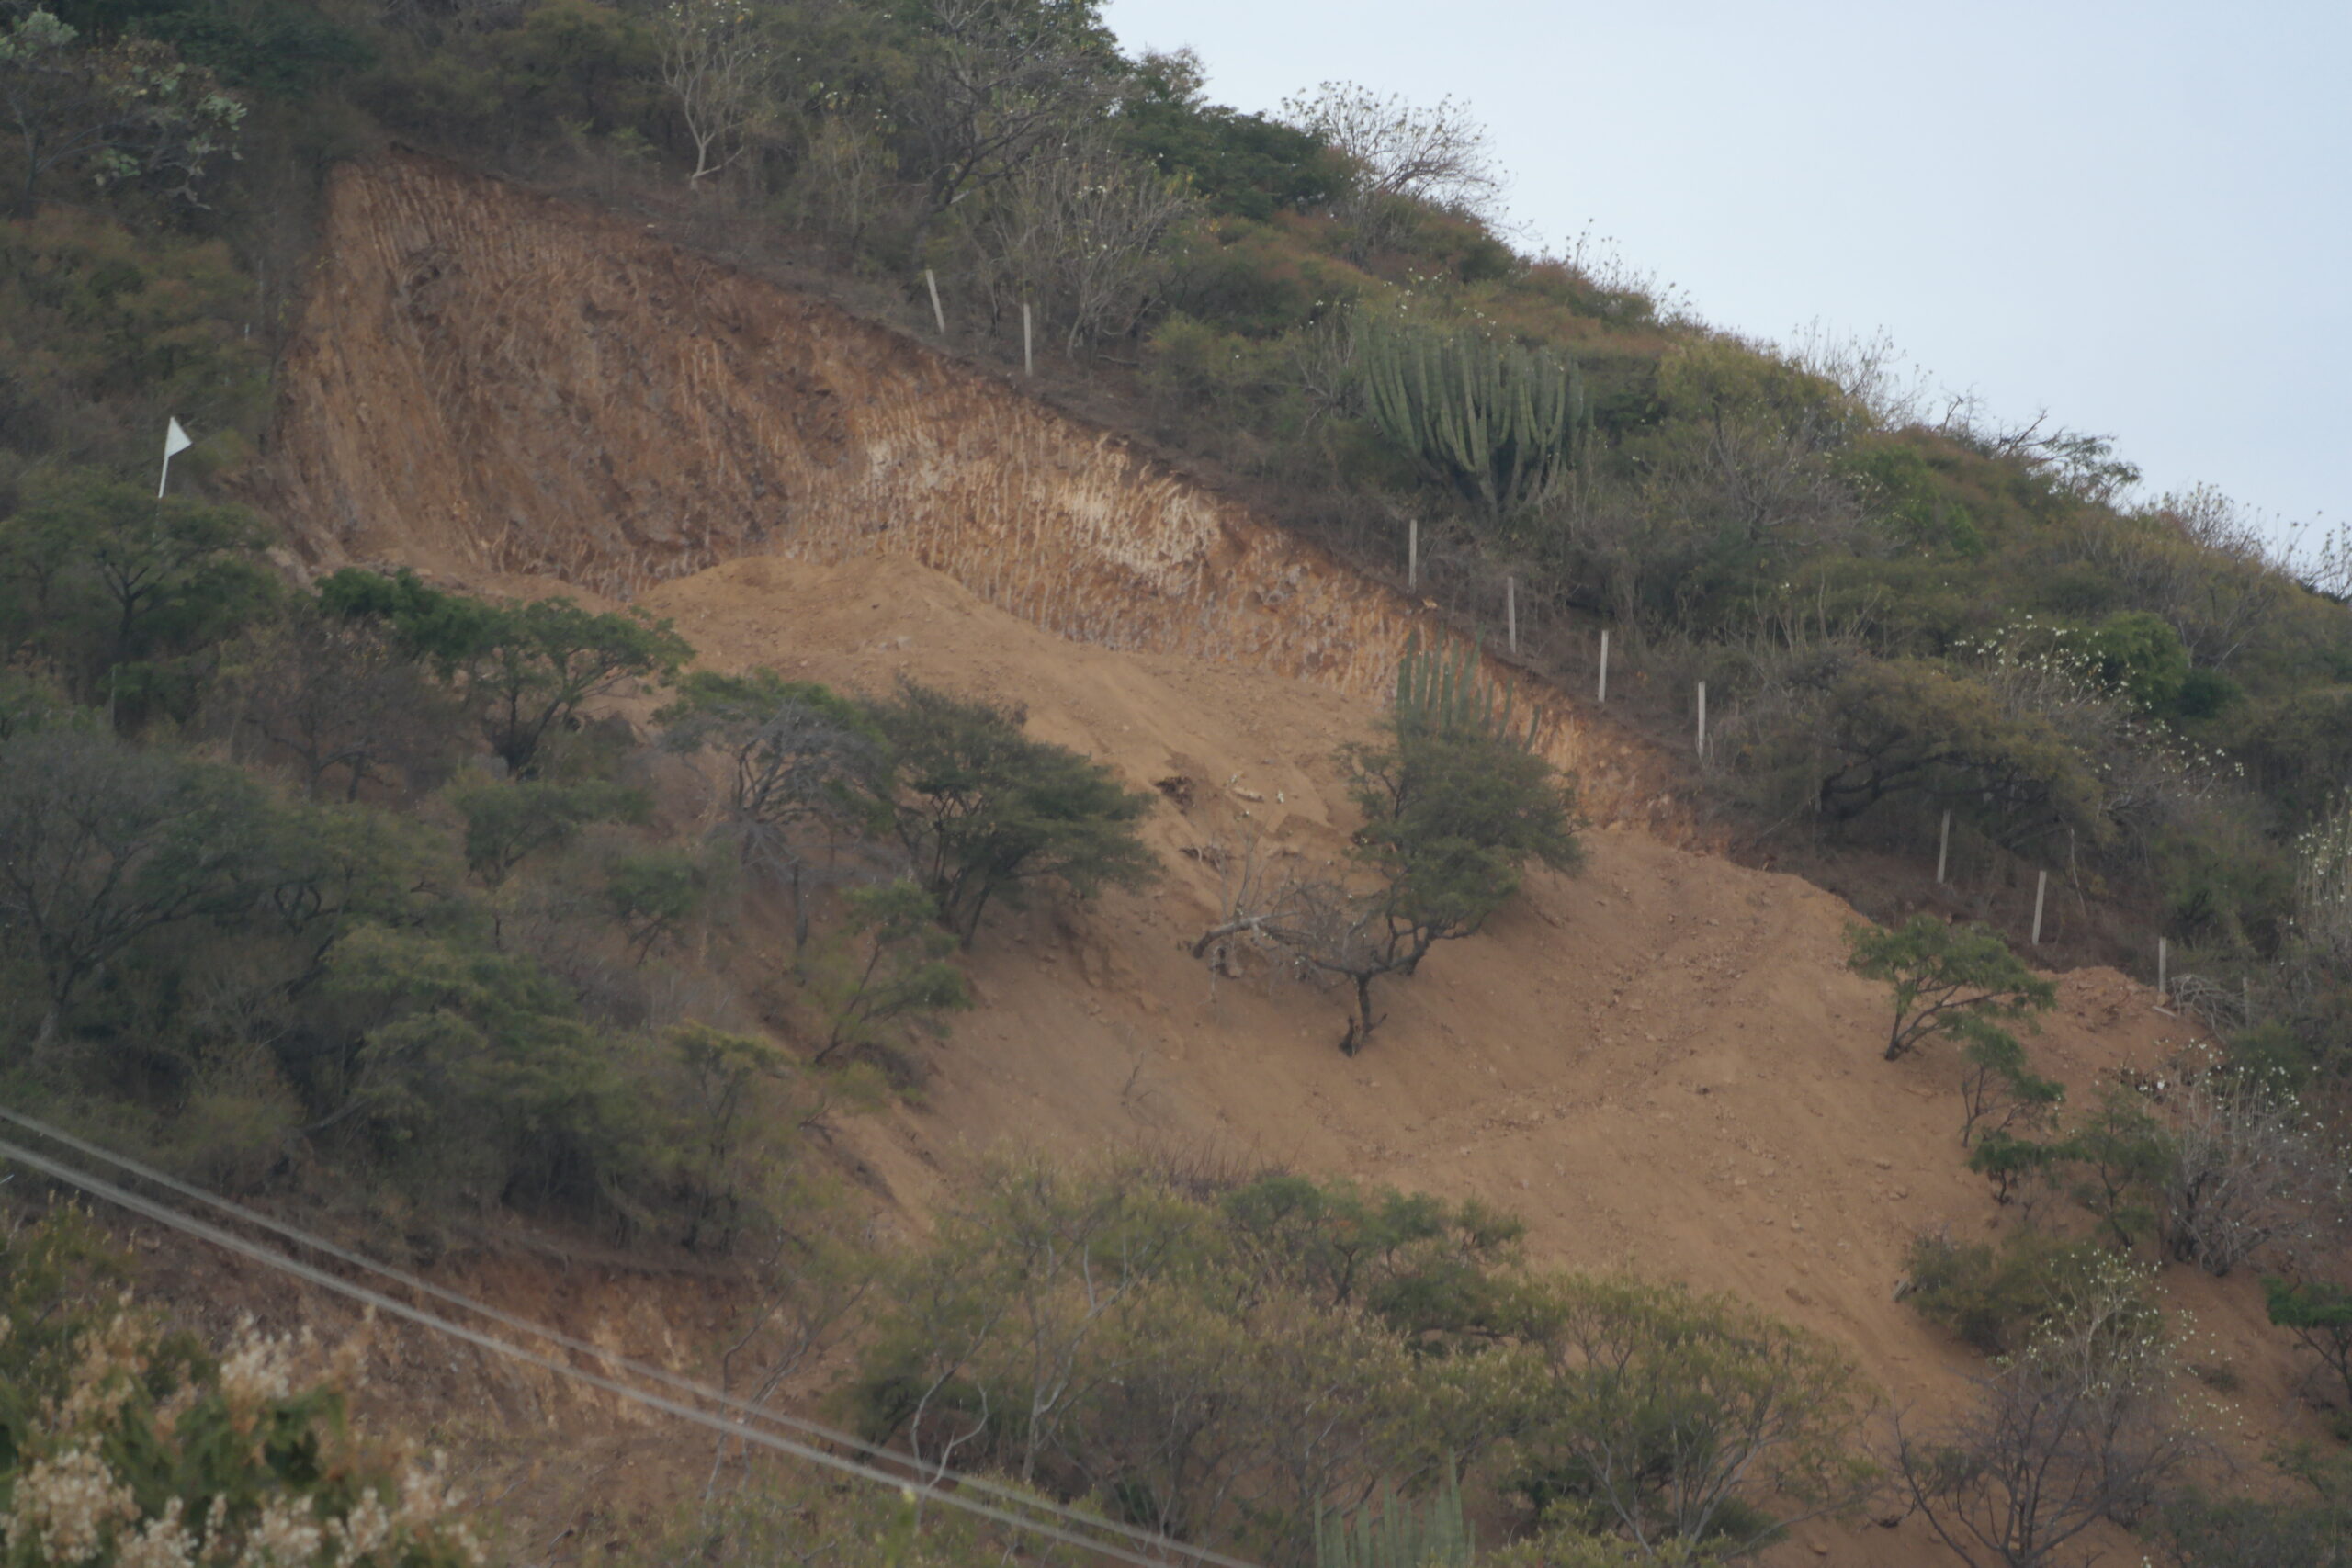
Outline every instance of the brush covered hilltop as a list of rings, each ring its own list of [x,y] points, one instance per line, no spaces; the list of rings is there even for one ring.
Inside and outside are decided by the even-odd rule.
[[[975,1565],[1010,1560],[1332,1568],[2084,1567],[2314,1568],[2352,1562],[2352,560],[2340,539],[2280,549],[2218,492],[2148,496],[2107,438],[1923,398],[1883,344],[1747,340],[1595,247],[1529,256],[1500,232],[1499,176],[1470,115],[1329,83],[1262,117],[1212,103],[1191,54],[1123,52],[1091,0],[0,0],[0,1559],[10,1564]]]

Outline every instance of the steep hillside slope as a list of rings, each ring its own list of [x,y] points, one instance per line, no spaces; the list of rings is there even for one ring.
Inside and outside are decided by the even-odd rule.
[[[1312,680],[1360,696],[1385,689],[1408,635],[1435,633],[1430,613],[1131,449],[907,338],[666,244],[623,223],[418,157],[400,156],[339,169],[301,329],[287,356],[265,497],[315,563],[393,559],[460,574],[538,572],[617,598],[734,557],[771,554],[830,562],[876,550],[908,555],[955,578],[985,601],[1057,635],[1101,646],[1217,660]],[[1531,686],[1526,700],[1546,710],[1549,751],[1584,780],[1588,810],[1682,841],[1696,833],[1661,759]]]
[[[1335,1051],[1345,1004],[1242,949],[1224,975],[1186,950],[1220,912],[1228,872],[1253,841],[1262,861],[1319,863],[1341,852],[1349,809],[1329,756],[1369,731],[1377,705],[1290,678],[1188,660],[1077,647],[992,609],[957,583],[901,558],[877,555],[832,566],[753,558],[661,585],[645,595],[721,668],[763,663],[846,687],[882,690],[899,674],[1025,703],[1033,732],[1102,757],[1135,784],[1166,782],[1175,795],[1148,827],[1169,874],[1154,892],[994,919],[969,959],[983,1006],[959,1020],[918,1105],[846,1134],[899,1203],[920,1215],[979,1151],[1001,1145],[1073,1155],[1139,1143],[1265,1156],[1313,1171],[1504,1203],[1526,1216],[1536,1257],[1732,1290],[1839,1340],[1897,1405],[1928,1416],[1952,1405],[1977,1361],[1894,1299],[1909,1238],[1926,1227],[1983,1235],[2006,1217],[1962,1161],[1956,1064],[1940,1050],[1884,1063],[1884,989],[1843,969],[1845,904],[1806,883],[1659,843],[1637,830],[1594,831],[1581,873],[1533,874],[1528,894],[1479,938],[1442,946],[1415,980],[1384,987],[1385,1023],[1359,1058]],[[2256,1281],[2171,1271],[2165,1282],[2201,1365],[2227,1365],[2239,1381],[2227,1397],[2183,1380],[2199,1419],[2235,1446],[2297,1422],[2290,1362],[2264,1322]],[[2061,980],[2061,1006],[2034,1042],[2037,1062],[2084,1095],[2102,1070],[2158,1062],[2188,1035],[2141,985],[2109,970],[2080,970]],[[1807,1539],[1842,1562],[1904,1565],[1944,1561],[1914,1523],[1898,1529],[1824,1527]]]
[[[913,1224],[978,1151],[1003,1142],[1076,1154],[1140,1139],[1256,1154],[1317,1171],[1499,1201],[1526,1214],[1540,1259],[1632,1269],[1737,1292],[1843,1341],[1898,1404],[1949,1407],[1973,1361],[1893,1300],[1906,1241],[1923,1226],[1982,1235],[2003,1216],[1961,1160],[1954,1065],[1939,1053],[1883,1064],[1883,994],[1841,967],[1845,905],[1809,885],[1702,855],[1664,761],[1545,693],[1554,760],[1579,775],[1596,829],[1580,875],[1542,874],[1485,936],[1441,948],[1416,980],[1384,987],[1387,1019],[1363,1057],[1337,1054],[1341,1004],[1240,948],[1220,967],[1188,955],[1244,860],[1324,862],[1342,852],[1348,816],[1331,750],[1367,733],[1419,607],[1091,431],[904,339],[589,215],[411,158],[343,172],[304,332],[286,365],[268,495],[312,560],[405,562],[473,585],[632,600],[673,619],[707,659],[876,690],[899,673],[1026,705],[1034,733],[1085,750],[1168,797],[1148,828],[1170,874],[1155,892],[992,919],[970,960],[982,1007],[960,1020],[920,1101],[844,1134]],[[2228,1395],[2185,1382],[2217,1434],[2273,1433],[2295,1421],[2289,1361],[2262,1324],[2256,1282],[2172,1273],[2167,1284],[2196,1330],[2197,1359],[2236,1373]],[[2119,1063],[2156,1061],[2184,1032],[2139,986],[2109,971],[2070,975],[2038,1058],[2078,1090]],[[1940,1561],[1917,1527],[1818,1527],[1792,1559],[1895,1564]]]

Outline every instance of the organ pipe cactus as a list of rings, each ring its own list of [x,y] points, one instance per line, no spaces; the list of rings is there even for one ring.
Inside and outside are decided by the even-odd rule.
[[[1571,363],[1545,352],[1496,343],[1476,331],[1444,332],[1401,323],[1379,326],[1366,335],[1362,350],[1366,403],[1373,422],[1430,476],[1479,506],[1489,522],[1498,521],[1532,497],[1561,469],[1572,467],[1589,418],[1581,376]]]
[[[1465,730],[1492,734],[1533,751],[1539,737],[1538,716],[1531,714],[1523,729],[1515,722],[1515,693],[1498,682],[1488,682],[1479,677],[1477,651],[1467,644],[1457,644],[1450,653],[1445,649],[1423,650],[1418,630],[1410,634],[1399,663],[1395,699],[1396,722],[1400,732],[1444,733]]]
[[[1397,1496],[1392,1487],[1384,1486],[1378,1509],[1368,1506],[1352,1512],[1317,1516],[1316,1535],[1317,1568],[1467,1568],[1474,1557],[1474,1540],[1464,1517],[1458,1478],[1450,1461],[1443,1488],[1419,1509]]]

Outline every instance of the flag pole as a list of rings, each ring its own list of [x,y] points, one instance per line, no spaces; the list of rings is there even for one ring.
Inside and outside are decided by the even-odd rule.
[[[156,496],[159,501],[164,498],[168,481],[169,465],[173,456],[193,445],[193,441],[187,434],[175,415],[169,418],[164,446],[163,462]]]

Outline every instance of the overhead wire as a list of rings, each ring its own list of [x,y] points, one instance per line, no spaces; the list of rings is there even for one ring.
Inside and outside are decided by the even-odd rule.
[[[869,1441],[835,1427],[778,1411],[660,1366],[646,1362],[517,1315],[366,1256],[19,1111],[0,1105],[0,1118],[40,1136],[349,1266],[388,1279],[417,1292],[641,1377],[762,1420],[824,1440],[879,1452],[921,1472],[938,1468],[918,1456]],[[1166,1547],[1220,1568],[1251,1568],[1251,1564],[1203,1549],[1183,1546],[1154,1532],[1053,1505],[984,1477],[949,1471],[960,1486],[982,1491],[1024,1507],[1044,1508],[1153,1549]]]
[[[1095,1516],[778,1412],[488,1305],[354,1252],[2,1106],[0,1119],[341,1261],[565,1348],[741,1413],[732,1418],[567,1364],[349,1280],[15,1143],[0,1139],[0,1158],[9,1159],[122,1209],[411,1323],[736,1438],[846,1474],[925,1497],[1002,1525],[1143,1568],[1164,1568],[1169,1556],[1221,1568],[1258,1568],[1245,1560]],[[867,1450],[916,1468],[915,1480],[794,1439],[748,1422],[765,1422]],[[965,1495],[978,1491],[1012,1506],[1068,1521],[1069,1529]],[[1103,1532],[1161,1556],[1150,1556],[1082,1531]]]

